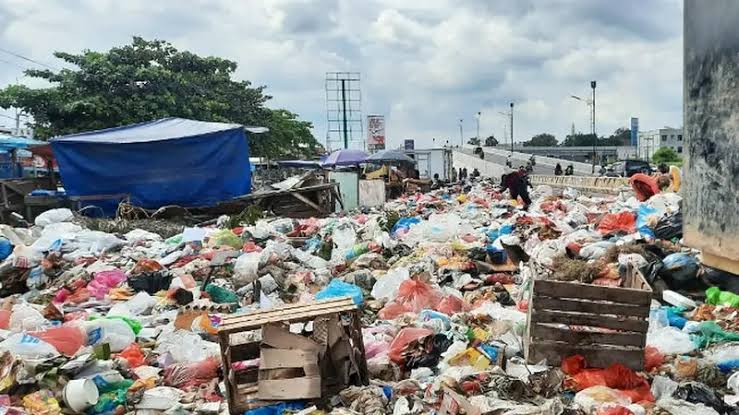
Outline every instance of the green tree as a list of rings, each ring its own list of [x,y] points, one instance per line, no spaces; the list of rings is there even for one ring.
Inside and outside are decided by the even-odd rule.
[[[573,135],[567,135],[562,145],[565,146],[592,146],[594,141],[594,134],[587,134],[577,133]]]
[[[491,147],[493,146],[497,146],[499,143],[497,139],[492,135],[485,139],[485,146]]]
[[[672,148],[668,147],[660,147],[653,153],[652,157],[652,161],[658,164],[663,163],[678,162],[682,160],[678,155]]]
[[[468,142],[469,145],[474,145],[479,146],[481,142],[481,140],[477,137],[473,137],[469,139]]]
[[[16,107],[32,116],[36,135],[43,139],[58,135],[111,127],[169,117],[181,117],[206,121],[229,122],[270,128],[271,132],[265,136],[256,136],[251,144],[253,155],[276,157],[303,153],[304,148],[316,147],[317,142],[310,132],[310,124],[298,120],[296,115],[284,110],[271,110],[264,105],[271,97],[265,94],[263,86],[253,87],[249,81],[238,81],[231,78],[238,66],[235,62],[217,57],[202,57],[187,51],[179,51],[166,41],[158,40],[150,41],[135,36],[131,44],[113,48],[106,52],[84,51],[80,54],[57,52],[53,55],[73,67],[55,72],[48,70],[27,70],[25,75],[47,81],[50,87],[33,89],[25,86],[10,86],[0,91],[0,108]]]
[[[523,146],[557,146],[558,144],[555,136],[551,134],[545,133],[534,135],[529,141],[523,142]]]

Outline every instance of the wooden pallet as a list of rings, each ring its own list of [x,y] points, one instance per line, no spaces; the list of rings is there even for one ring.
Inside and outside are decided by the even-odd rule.
[[[532,284],[527,322],[527,330],[524,340],[525,355],[529,363],[537,363],[545,359],[549,365],[559,365],[562,359],[575,354],[582,355],[591,367],[606,367],[617,362],[636,370],[642,370],[644,363],[644,351],[652,291],[645,279],[636,269],[628,268],[624,287],[607,287],[575,282],[538,280]],[[586,326],[584,330],[572,330],[571,326]]]
[[[218,334],[222,357],[229,409],[232,414],[242,414],[247,410],[269,405],[275,402],[258,400],[258,369],[232,370],[232,363],[257,358],[260,354],[260,341],[244,341],[238,338],[240,334],[261,330],[263,326],[270,324],[288,324],[312,321],[318,318],[335,314],[344,315],[348,321],[351,342],[364,356],[364,352],[358,308],[350,297],[325,300],[309,304],[295,304],[269,310],[245,314],[224,316],[219,327]],[[357,361],[362,384],[368,384],[369,378],[365,360]],[[331,379],[322,379],[322,383],[332,384]]]

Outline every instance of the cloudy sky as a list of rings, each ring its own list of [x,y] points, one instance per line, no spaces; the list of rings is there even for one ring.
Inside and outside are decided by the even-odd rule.
[[[326,136],[325,72],[334,71],[361,71],[362,112],[386,115],[388,145],[397,147],[404,138],[415,138],[418,147],[450,138],[459,142],[458,120],[462,117],[466,137],[475,136],[475,113],[481,112],[481,136],[503,134],[506,119],[497,113],[508,110],[508,102],[515,102],[515,141],[524,141],[536,133],[551,132],[561,140],[575,122],[576,130],[589,131],[588,106],[569,97],[573,94],[584,96],[590,93],[589,82],[597,79],[597,131],[606,135],[621,126],[627,126],[631,116],[639,116],[642,130],[682,124],[682,2],[678,0],[317,0],[156,0],[0,0],[0,48],[57,67],[52,51],[104,50],[130,42],[132,35],[169,40],[180,49],[232,59],[240,65],[236,76],[267,87],[273,97],[270,106],[288,108],[314,124],[314,134],[322,142]],[[0,86],[17,81],[33,85],[33,81],[22,77],[22,68],[37,65],[0,51]],[[0,118],[0,125],[12,123],[8,118]]]

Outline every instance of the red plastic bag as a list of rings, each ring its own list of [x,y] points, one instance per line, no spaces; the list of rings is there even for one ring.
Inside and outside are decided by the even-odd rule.
[[[636,198],[641,202],[646,201],[660,191],[655,178],[639,172],[630,178],[629,182],[636,195]]]
[[[580,391],[593,386],[608,386],[605,378],[603,369],[585,369],[572,376],[573,377],[565,382],[566,387]]]
[[[9,327],[9,323],[11,314],[11,310],[0,310],[0,329],[7,330]]]
[[[164,371],[164,384],[181,389],[199,385],[210,381],[218,376],[219,361],[213,357],[210,357],[200,362],[190,363],[180,363],[167,366]]]
[[[468,308],[463,300],[453,295],[449,295],[441,301],[436,309],[436,311],[452,316],[454,314],[462,311]]]
[[[650,371],[661,366],[665,360],[664,354],[660,353],[658,349],[652,346],[647,346],[645,350],[645,370]]]
[[[616,389],[627,390],[636,388],[646,384],[648,385],[647,381],[632,370],[620,364],[614,364],[603,370],[603,375],[606,381],[606,386]]]
[[[597,415],[634,415],[634,413],[630,410],[629,409],[622,406],[616,406],[618,407],[613,407],[601,409],[598,410]]]
[[[566,358],[562,360],[561,365],[561,369],[564,373],[568,375],[573,376],[579,373],[586,368],[586,363],[584,357],[580,355],[574,355]]]
[[[633,389],[621,390],[622,393],[630,398],[634,403],[645,402],[654,402],[655,399],[651,392],[649,384],[644,380],[645,384]]]
[[[76,327],[68,326],[61,326],[47,329],[43,331],[29,332],[29,334],[50,344],[56,348],[59,353],[69,357],[74,356],[79,349],[86,343],[87,339],[86,335],[83,331]]]
[[[636,231],[636,215],[632,212],[628,211],[625,211],[614,214],[606,214],[599,224],[597,230],[604,235],[621,231],[627,233],[632,233]]]
[[[432,330],[424,328],[406,327],[401,330],[393,340],[390,345],[388,356],[394,362],[400,364],[404,361],[402,355],[408,345],[412,342],[419,339],[433,334]]]
[[[386,305],[378,314],[379,318],[387,320],[393,319],[402,314],[408,312],[418,313],[424,309],[435,309],[440,303],[443,298],[443,294],[439,290],[424,282],[415,280],[404,280],[399,287],[397,297],[391,302]]]
[[[134,368],[143,365],[145,362],[145,356],[142,351],[138,343],[133,343],[128,346],[119,353],[118,357],[123,359],[127,361],[129,368]]]

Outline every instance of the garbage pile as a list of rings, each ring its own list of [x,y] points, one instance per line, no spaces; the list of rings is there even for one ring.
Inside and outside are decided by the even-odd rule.
[[[681,246],[680,196],[660,192],[641,202],[629,194],[598,198],[539,185],[532,193],[533,204],[527,212],[487,181],[475,181],[389,201],[383,208],[314,219],[269,218],[236,227],[225,217],[209,228],[187,228],[170,238],[139,229],[119,235],[81,227],[68,209],[45,211],[29,229],[0,226],[0,414],[190,414],[229,414],[225,385],[239,379],[225,379],[219,325],[232,317],[269,310],[288,316],[291,309],[282,307],[348,297],[360,308],[362,355],[348,358],[368,372],[369,384],[346,378],[341,389],[314,399],[259,400],[260,386],[248,414],[547,414],[643,415],[648,414],[739,414],[739,298],[735,276],[702,266],[698,253]],[[595,323],[597,319],[543,322],[547,333],[567,329],[541,361],[532,361],[530,320],[543,300],[537,297],[539,280],[599,289],[605,297],[569,301],[607,306],[612,290],[650,291],[648,306],[628,324],[644,330],[606,329]],[[624,353],[604,351],[613,362],[600,366],[598,350],[574,339],[619,338],[629,339]],[[285,339],[312,330],[314,338],[321,334],[318,325],[283,326]],[[234,369],[260,368],[262,358],[228,363]],[[314,370],[323,352],[315,350],[303,374]],[[603,313],[605,320],[623,323],[628,318]],[[635,273],[646,285],[633,288]],[[273,376],[288,376],[272,367]],[[620,362],[619,356],[640,357]],[[252,340],[266,342],[258,333]]]

